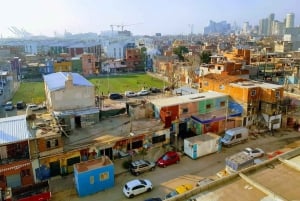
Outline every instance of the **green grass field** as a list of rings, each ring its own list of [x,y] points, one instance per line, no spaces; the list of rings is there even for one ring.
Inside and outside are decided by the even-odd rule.
[[[155,78],[146,74],[129,74],[125,75],[118,75],[92,78],[88,79],[88,80],[95,85],[96,94],[102,94],[106,95],[113,92],[119,93],[123,93],[128,90],[134,91],[138,91],[145,87],[150,87],[163,88],[164,84],[162,80]],[[45,101],[44,82],[22,82],[18,90],[13,97],[13,103],[22,100],[28,103],[34,103],[39,104]]]

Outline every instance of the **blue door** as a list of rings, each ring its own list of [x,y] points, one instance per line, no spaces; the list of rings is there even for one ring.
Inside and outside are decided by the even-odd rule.
[[[193,147],[193,159],[196,159],[197,157],[197,144],[194,144]]]

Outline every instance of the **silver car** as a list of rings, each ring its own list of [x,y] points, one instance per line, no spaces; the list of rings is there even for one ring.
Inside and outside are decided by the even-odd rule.
[[[12,101],[8,101],[5,105],[4,107],[5,111],[9,111],[14,109],[14,105],[13,105]]]
[[[149,171],[153,171],[155,168],[156,164],[154,162],[150,162],[147,160],[137,160],[130,163],[130,170],[132,174],[137,176],[138,175],[144,172]]]

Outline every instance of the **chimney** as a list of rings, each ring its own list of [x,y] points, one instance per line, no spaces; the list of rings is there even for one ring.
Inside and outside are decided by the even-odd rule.
[[[71,88],[73,85],[73,80],[72,73],[68,73],[67,78],[65,82],[65,88]]]

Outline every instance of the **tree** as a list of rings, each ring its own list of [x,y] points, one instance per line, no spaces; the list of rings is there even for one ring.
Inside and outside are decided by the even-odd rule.
[[[208,64],[210,61],[210,56],[212,55],[210,51],[205,51],[201,52],[199,56],[202,63],[204,63]]]
[[[179,61],[183,61],[185,60],[183,55],[184,53],[188,53],[189,52],[188,48],[187,48],[184,46],[178,46],[178,47],[173,49],[173,53],[177,55],[179,59]]]

